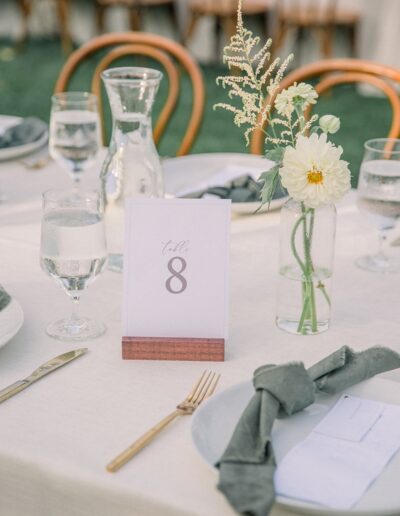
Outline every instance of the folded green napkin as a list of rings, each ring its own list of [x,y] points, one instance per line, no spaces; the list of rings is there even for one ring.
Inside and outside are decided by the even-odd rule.
[[[0,311],[5,308],[9,304],[11,300],[11,296],[0,286]]]
[[[31,117],[23,119],[21,123],[8,128],[0,135],[0,148],[3,148],[19,146],[25,144],[32,143],[40,139],[47,130],[47,124],[37,118]]]
[[[229,444],[218,465],[220,470],[218,487],[238,513],[250,516],[266,516],[273,506],[275,497],[274,482],[274,473],[276,466],[271,439],[271,432],[274,421],[277,417],[289,416],[305,408],[314,402],[316,393],[321,392],[334,394],[377,374],[400,367],[400,355],[391,349],[380,347],[374,347],[362,352],[356,352],[345,346],[306,370],[303,363],[290,363],[276,366],[268,365],[258,368],[254,374],[253,384],[256,391],[242,415],[237,425]]]
[[[259,202],[262,185],[258,182],[248,175],[243,175],[220,186],[216,186],[203,190],[189,194],[184,197],[195,198],[200,198],[207,194],[208,195],[212,195],[224,199],[230,199],[234,202]],[[278,199],[287,195],[286,191],[279,183],[273,195],[273,199]]]

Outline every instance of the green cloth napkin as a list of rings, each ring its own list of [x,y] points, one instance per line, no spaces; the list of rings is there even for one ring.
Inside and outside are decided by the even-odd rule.
[[[261,192],[262,184],[261,184],[248,175],[244,175],[228,182],[224,185],[212,187],[202,191],[194,192],[184,197],[193,198],[200,198],[207,194],[208,195],[212,195],[224,199],[230,199],[234,202],[259,202]],[[287,191],[278,183],[277,187],[274,192],[273,199],[278,199],[287,195]]]
[[[0,311],[5,308],[9,304],[11,300],[11,296],[0,286]]]
[[[19,146],[25,144],[32,143],[40,139],[47,130],[47,124],[37,118],[31,117],[23,119],[21,123],[8,128],[0,135],[0,148],[5,148]]]
[[[274,474],[276,466],[271,439],[271,432],[274,421],[277,417],[289,416],[305,408],[314,402],[317,392],[335,394],[377,374],[400,367],[400,355],[391,349],[380,347],[374,347],[362,352],[356,352],[345,346],[306,370],[303,363],[290,363],[276,366],[272,365],[262,366],[255,371],[253,381],[255,393],[242,415],[237,425],[229,444],[218,465],[220,470],[218,489],[225,495],[232,506],[238,513],[250,516],[267,516],[275,501]]]

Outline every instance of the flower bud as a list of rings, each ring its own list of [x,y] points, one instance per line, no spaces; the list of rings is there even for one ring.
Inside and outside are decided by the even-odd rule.
[[[319,125],[323,132],[325,133],[329,133],[333,134],[337,132],[340,128],[340,120],[338,117],[331,115],[323,115],[319,120]]]

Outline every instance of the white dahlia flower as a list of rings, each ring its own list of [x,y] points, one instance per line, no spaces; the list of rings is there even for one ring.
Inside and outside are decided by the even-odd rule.
[[[304,83],[296,84],[289,87],[288,90],[292,97],[294,102],[300,104],[304,110],[310,104],[315,104],[318,97],[318,93],[316,91],[310,84]]]
[[[311,85],[304,83],[296,84],[297,83],[284,90],[278,94],[275,100],[275,108],[279,114],[288,117],[293,113],[296,105],[300,107],[303,111],[311,104],[315,104],[318,97],[317,93]]]
[[[350,189],[350,172],[348,168],[348,163],[340,159],[343,149],[327,141],[326,133],[319,135],[313,134],[309,137],[299,135],[295,147],[287,147],[284,154],[282,166],[279,171],[282,183],[293,199],[304,203],[308,207],[315,208],[321,205],[336,202]]]
[[[275,108],[279,114],[288,118],[290,117],[294,110],[293,100],[292,96],[286,88],[280,93],[276,96],[275,103]]]

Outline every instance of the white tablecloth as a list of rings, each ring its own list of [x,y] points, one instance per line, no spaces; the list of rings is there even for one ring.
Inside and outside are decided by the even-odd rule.
[[[176,421],[156,441],[116,474],[107,473],[104,466],[112,457],[171,410],[207,365],[222,373],[220,389],[250,378],[254,369],[261,364],[300,360],[310,365],[345,343],[358,350],[379,343],[400,351],[398,312],[400,276],[382,276],[361,271],[354,266],[354,258],[375,245],[374,235],[357,214],[352,195],[341,205],[338,223],[336,263],[334,282],[332,328],[327,332],[315,337],[299,337],[286,334],[275,327],[274,317],[279,215],[275,213],[234,219],[232,223],[231,259],[230,330],[226,362],[213,364],[173,362],[122,361],[120,340],[121,276],[108,271],[92,285],[82,298],[81,312],[106,322],[109,330],[104,337],[87,343],[90,353],[0,405],[0,516],[180,516],[226,516],[234,514],[216,487],[217,475],[199,457],[191,442],[189,417]],[[25,313],[25,323],[19,334],[0,351],[0,388],[22,378],[47,359],[78,346],[58,342],[46,336],[44,329],[48,322],[68,313],[70,309],[68,298],[39,268],[39,236],[40,192],[45,188],[69,186],[69,179],[53,164],[38,172],[26,171],[18,163],[2,163],[0,167],[0,188],[8,197],[8,202],[0,206],[0,281],[21,304]],[[87,183],[95,183],[97,171],[87,172]],[[275,508],[273,516],[287,514],[283,509]],[[393,372],[388,375],[400,380],[399,373]]]

